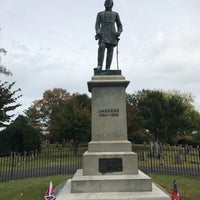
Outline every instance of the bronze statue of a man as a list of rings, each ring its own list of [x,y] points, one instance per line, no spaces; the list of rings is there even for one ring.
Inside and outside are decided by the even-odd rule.
[[[119,37],[122,31],[122,26],[119,15],[117,12],[112,11],[113,4],[113,0],[106,0],[104,4],[105,7],[105,11],[99,12],[97,15],[95,27],[96,31],[96,35],[94,39],[99,40],[98,57],[98,65],[96,69],[98,70],[102,70],[102,68],[104,57],[105,49],[107,49],[106,66],[106,70],[110,70],[110,68],[112,61],[113,55],[113,51],[114,47],[118,45]],[[115,25],[117,25],[117,31],[115,26]]]

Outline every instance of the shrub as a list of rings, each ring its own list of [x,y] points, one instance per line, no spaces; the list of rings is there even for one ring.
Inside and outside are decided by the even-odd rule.
[[[28,124],[28,122],[27,118],[21,115],[15,120],[15,121],[4,130],[0,132],[0,152],[1,154],[5,153],[9,153],[10,151],[14,151],[18,153],[24,153],[25,151],[29,154],[31,151],[36,150],[40,151],[41,149],[41,140],[37,131],[32,127]]]

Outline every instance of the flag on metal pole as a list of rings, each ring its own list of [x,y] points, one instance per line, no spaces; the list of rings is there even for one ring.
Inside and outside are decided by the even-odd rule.
[[[174,200],[180,200],[179,194],[176,182],[175,178],[173,184],[173,189],[171,195],[171,199]]]
[[[54,190],[53,185],[51,180],[45,195],[44,198],[46,200],[55,200],[56,198],[55,193],[54,195]]]

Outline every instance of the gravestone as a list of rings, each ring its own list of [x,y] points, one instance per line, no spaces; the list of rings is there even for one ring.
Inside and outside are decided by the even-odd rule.
[[[158,142],[154,142],[154,156],[157,157],[159,156],[159,146]]]
[[[152,142],[150,142],[150,151],[151,155],[153,155],[154,149],[154,143]]]
[[[159,159],[160,165],[164,165],[163,154],[163,147],[164,146],[160,145],[159,150]]]
[[[143,152],[143,156],[142,160],[145,161],[147,160],[147,156],[145,151]]]
[[[181,164],[182,163],[182,159],[180,154],[176,154],[178,155],[175,155],[175,164]]]

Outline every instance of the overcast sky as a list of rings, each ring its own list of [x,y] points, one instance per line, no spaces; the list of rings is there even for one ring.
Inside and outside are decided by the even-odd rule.
[[[2,63],[13,73],[13,77],[6,77],[0,74],[0,79],[12,81],[16,81],[15,87],[22,89],[21,94],[24,96],[18,100],[23,105],[18,111],[19,113],[30,106],[33,101],[42,98],[42,95],[45,90],[56,88],[62,88],[71,93],[77,92],[90,94],[88,92],[87,83],[93,75],[93,69],[96,65],[97,49],[98,45],[94,38],[95,32],[94,26],[97,12],[104,10],[104,0],[77,0],[73,1],[65,0],[0,0],[0,48],[4,48],[8,51],[7,55],[2,57]],[[200,112],[200,4],[200,0],[114,0],[114,5],[113,10],[118,12],[122,22],[124,31],[121,36],[119,47],[119,64],[123,74],[130,83],[127,89],[128,94],[143,89],[150,89],[179,90],[185,93],[191,93],[195,98],[195,106]],[[116,56],[115,54],[111,69],[117,69],[116,62]]]

